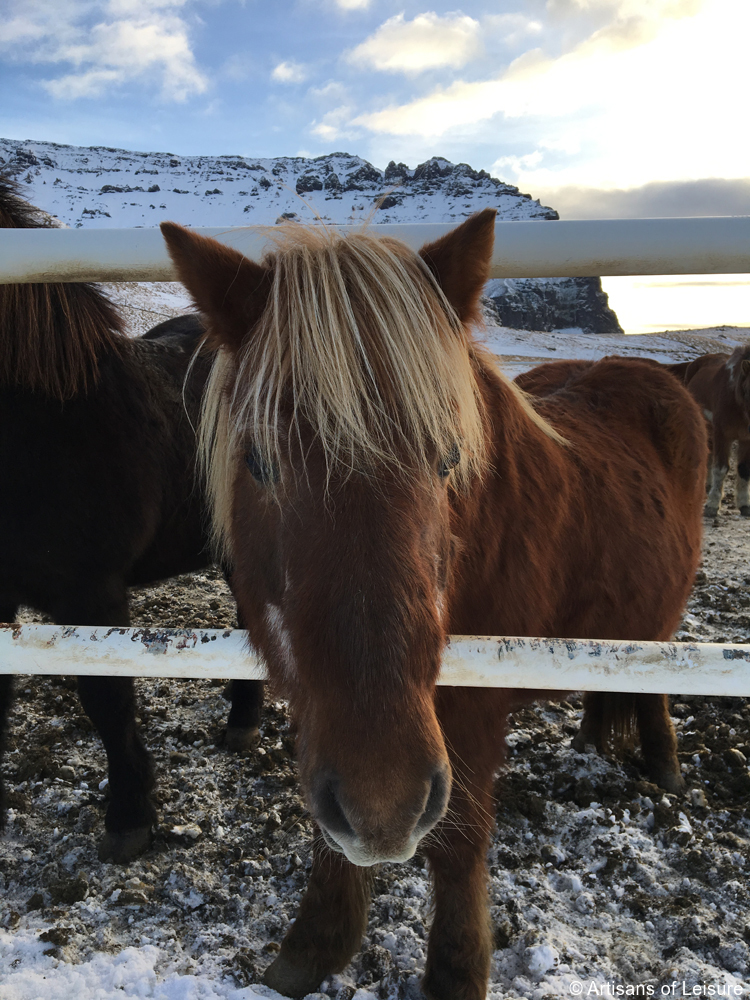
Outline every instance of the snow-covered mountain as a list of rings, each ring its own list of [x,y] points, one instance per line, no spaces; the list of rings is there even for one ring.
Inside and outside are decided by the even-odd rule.
[[[325,221],[339,224],[367,219],[373,222],[458,222],[478,210],[491,205],[503,220],[556,220],[558,213],[484,171],[435,157],[413,168],[391,162],[382,172],[360,157],[340,152],[316,158],[288,157],[254,159],[238,156],[178,156],[167,153],[142,153],[103,147],[80,147],[0,138],[0,170],[20,181],[29,201],[72,227],[150,227],[166,219],[193,226],[234,226],[275,223],[281,217],[294,217],[303,222]],[[544,330],[578,325],[588,332],[616,332],[620,329],[597,279],[536,279],[518,283],[496,284],[492,294],[492,312],[500,323]],[[601,301],[604,309],[591,308],[591,303]]]
[[[340,152],[316,158],[251,159],[238,156],[176,156],[166,153],[139,153],[101,147],[74,147],[48,143],[0,139],[0,167],[28,187],[29,199],[73,227],[127,227],[154,226],[166,218],[188,225],[237,226],[248,224],[272,224],[285,213],[293,213],[303,221],[322,220],[339,224],[372,216],[374,222],[459,221],[481,207],[493,205],[504,219],[557,219],[557,213],[483,171],[476,171],[466,164],[455,165],[437,156],[413,169],[393,162],[382,172],[361,158]]]

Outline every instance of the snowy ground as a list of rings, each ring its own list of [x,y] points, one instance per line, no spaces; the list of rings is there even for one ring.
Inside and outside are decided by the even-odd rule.
[[[304,888],[310,857],[310,825],[299,796],[283,704],[268,706],[258,749],[233,757],[222,746],[226,708],[221,687],[209,682],[141,682],[141,720],[158,766],[161,821],[152,851],[126,868],[98,862],[96,853],[106,795],[104,753],[78,703],[72,678],[31,678],[20,682],[4,768],[11,799],[8,829],[0,844],[0,999],[5,1000],[114,1000],[126,996],[159,1000],[252,1000],[279,996],[256,983],[275,952]],[[509,736],[509,765],[498,781],[497,831],[490,853],[490,901],[496,941],[489,1000],[607,995],[608,984],[651,987],[654,995],[683,996],[694,987],[737,987],[736,995],[750,995],[750,771],[750,707],[741,699],[684,698],[676,694],[672,704],[688,794],[668,796],[645,780],[635,752],[615,760],[572,751],[569,740],[580,718],[579,699],[518,712]],[[418,974],[424,962],[429,893],[427,873],[419,857],[402,866],[383,866],[376,878],[369,932],[361,953],[344,974],[326,982],[314,1000],[400,1000],[418,997]],[[717,522],[706,524],[704,559],[678,638],[746,642],[750,639],[750,524],[733,508],[731,491]],[[486,333],[493,350],[506,354],[510,374],[546,359],[628,353],[675,361],[746,341],[750,330],[716,329],[643,338],[585,336],[579,333],[531,334],[495,328]],[[234,625],[234,608],[219,574],[209,571],[132,594],[133,618],[136,623],[222,627]],[[156,285],[146,300],[130,288],[131,310],[152,325],[180,306],[172,291]]]

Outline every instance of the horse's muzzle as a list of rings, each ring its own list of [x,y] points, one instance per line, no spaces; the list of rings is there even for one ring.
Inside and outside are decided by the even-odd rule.
[[[440,820],[446,812],[451,788],[451,774],[449,766],[441,763],[434,771],[431,777],[415,793],[418,804],[413,808],[390,804],[389,808],[372,809],[367,802],[363,807],[350,801],[339,778],[331,774],[320,776],[309,794],[311,810],[329,847],[344,854],[351,863],[361,866],[369,866],[387,861],[396,862],[406,861],[413,856],[420,841]]]

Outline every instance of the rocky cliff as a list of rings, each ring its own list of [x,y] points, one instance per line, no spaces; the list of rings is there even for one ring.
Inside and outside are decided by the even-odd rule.
[[[609,306],[607,294],[602,290],[601,279],[597,277],[567,277],[562,278],[510,279],[494,279],[486,286],[484,303],[487,312],[499,325],[519,329],[549,331],[570,328],[579,328],[586,333],[623,333],[616,314]]]

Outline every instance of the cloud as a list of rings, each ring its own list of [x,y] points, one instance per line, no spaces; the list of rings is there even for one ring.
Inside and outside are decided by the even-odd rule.
[[[299,83],[304,81],[307,76],[307,71],[306,67],[293,61],[283,61],[276,65],[271,74],[272,79],[278,82],[287,83]]]
[[[655,182],[629,189],[598,189],[572,185],[568,186],[535,190],[534,195],[556,209],[564,219],[640,218],[750,215],[750,178],[738,179],[709,178],[691,181]]]
[[[326,83],[318,87],[312,86],[307,90],[307,95],[324,107],[334,104],[339,107],[345,104],[351,104],[352,100],[350,92],[348,88],[338,81],[329,79]],[[350,113],[353,114],[353,109],[350,109]]]
[[[403,13],[390,18],[367,39],[347,54],[347,60],[356,65],[366,64],[377,70],[413,74],[441,67],[460,68],[481,52],[480,23],[468,16],[452,14],[441,17],[432,11],[416,16],[412,21],[406,21]]]
[[[549,13],[567,18],[574,14],[603,12],[610,18],[626,20],[632,18],[677,18],[687,15],[692,17],[708,0],[547,0],[546,7]]]
[[[0,19],[0,46],[10,57],[38,63],[69,64],[73,71],[43,82],[43,86],[54,97],[65,100],[99,96],[111,89],[132,82],[153,82],[155,77],[161,81],[161,95],[164,100],[180,102],[207,89],[208,81],[195,63],[187,24],[175,11],[183,5],[184,0],[78,0],[62,4],[48,0],[10,0],[16,9]]]
[[[320,121],[313,122],[310,131],[324,141],[331,142],[340,139],[356,138],[356,130],[352,130],[350,126],[353,110],[350,105],[341,105],[325,114]]]
[[[334,0],[334,1],[338,7],[344,10],[355,10],[366,9],[369,7],[371,0]]]
[[[385,135],[439,138],[453,133],[488,140],[490,136],[523,135],[512,155],[518,160],[515,179],[526,187],[581,183],[594,186],[625,187],[653,180],[714,176],[744,177],[750,160],[750,134],[741,126],[736,96],[746,91],[746,39],[750,33],[750,4],[745,0],[714,0],[691,17],[666,17],[666,13],[696,8],[696,4],[642,3],[636,0],[609,3],[616,16],[632,10],[647,22],[652,9],[664,15],[625,33],[615,31],[615,21],[606,29],[599,29],[567,54],[552,59],[541,49],[531,49],[515,60],[501,76],[476,82],[460,80],[413,101],[357,116],[351,123]],[[564,141],[573,132],[578,152],[564,152]],[[530,144],[525,136],[542,131],[546,141]],[[590,4],[606,5],[606,0],[590,0]],[[580,7],[585,0],[565,0]],[[525,158],[541,153],[533,163]]]
[[[482,35],[489,34],[500,37],[504,44],[508,46],[514,46],[520,43],[522,39],[530,35],[537,35],[543,32],[544,28],[542,22],[517,13],[509,13],[496,15],[488,15],[483,18],[481,23]]]

